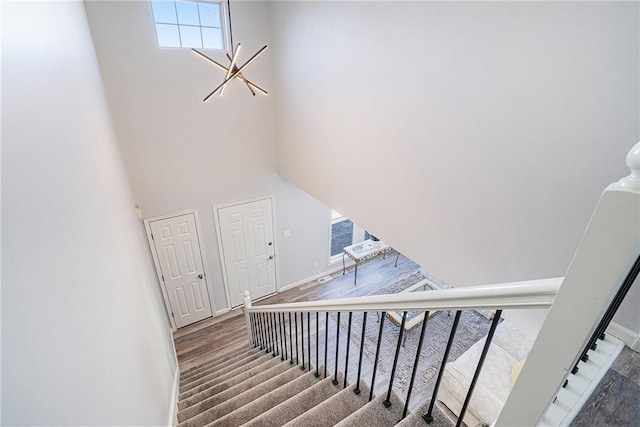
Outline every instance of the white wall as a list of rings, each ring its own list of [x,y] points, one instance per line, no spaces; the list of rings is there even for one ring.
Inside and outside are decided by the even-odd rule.
[[[4,2],[2,6],[2,221],[2,425],[167,425],[176,368],[170,331],[139,221],[135,217],[132,196],[112,127],[82,2]]]
[[[428,270],[453,285],[484,284],[563,276],[603,187],[627,173],[623,158],[639,137],[638,3],[440,2],[276,2],[272,11],[277,98],[278,170],[281,175],[394,246]]]
[[[273,48],[270,37],[269,2],[231,2],[234,40],[242,43],[241,64],[266,43],[270,48],[243,72],[250,80],[270,91],[270,95],[253,97],[239,81],[232,81],[222,99],[217,97],[205,104],[201,100],[222,81],[223,73],[187,49],[157,48],[150,4],[144,1],[124,2],[88,2],[86,7],[115,125],[136,199],[146,218],[196,208],[200,215],[214,301],[218,312],[227,308],[212,210],[211,206],[276,194],[279,281],[284,286],[327,269],[327,257],[317,254],[327,250],[329,210],[280,178],[276,172],[275,132],[273,111],[275,94],[272,73]],[[211,51],[210,56],[224,63],[228,62],[223,53]],[[291,239],[283,239],[283,230],[292,230]],[[321,232],[312,232],[314,241],[306,240],[312,228]],[[312,266],[315,260],[319,261],[317,269]]]

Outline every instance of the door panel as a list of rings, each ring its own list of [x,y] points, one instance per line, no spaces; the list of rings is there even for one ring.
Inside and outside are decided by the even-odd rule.
[[[244,291],[248,289],[253,300],[276,292],[276,287],[273,236],[272,209],[270,198],[258,201],[217,209],[222,245],[221,251],[223,256],[228,288],[232,306],[242,305]]]
[[[163,280],[166,289],[174,319],[178,328],[212,316],[212,311],[207,288],[199,239],[193,213],[149,222]]]

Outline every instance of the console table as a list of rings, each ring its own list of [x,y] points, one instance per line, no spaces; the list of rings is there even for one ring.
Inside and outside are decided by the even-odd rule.
[[[348,246],[343,249],[344,250],[342,258],[343,262],[343,275],[345,274],[346,270],[345,256],[347,256],[355,262],[354,285],[355,286],[357,282],[358,263],[375,257],[381,254],[385,257],[386,253],[392,250],[390,246],[381,241],[375,241],[368,239],[363,242]],[[400,253],[398,252],[395,263],[396,268]]]

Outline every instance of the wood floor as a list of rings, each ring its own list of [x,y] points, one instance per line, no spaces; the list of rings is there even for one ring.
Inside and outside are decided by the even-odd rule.
[[[361,296],[366,295],[379,288],[417,270],[419,266],[403,255],[399,257],[397,267],[395,267],[396,253],[391,251],[385,258],[378,257],[360,264],[358,268],[358,276],[357,285],[353,286],[354,268],[348,268],[344,276],[341,271],[332,275],[333,279],[322,285],[315,281],[288,290],[254,303],[256,305],[309,301]],[[212,357],[213,350],[238,347],[248,344],[244,314],[240,308],[223,315],[208,319],[180,329],[174,333],[174,339],[180,370],[184,371],[203,362]]]

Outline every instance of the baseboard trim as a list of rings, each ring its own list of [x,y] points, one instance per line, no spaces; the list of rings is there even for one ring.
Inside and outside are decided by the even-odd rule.
[[[176,427],[178,424],[178,416],[177,418],[178,410],[179,383],[179,369],[176,364],[176,370],[174,378],[173,390],[171,400],[171,404],[169,412],[168,423],[167,422],[168,427]]]
[[[321,277],[328,275],[333,274],[343,269],[342,263],[339,264],[341,265],[337,265],[324,272],[318,274],[287,285],[280,288],[279,292],[285,291],[289,289],[293,288],[318,279]],[[350,260],[351,261],[346,263],[346,267],[348,268],[354,265],[354,262]]]
[[[222,309],[215,312],[214,316],[218,316],[226,313],[232,310],[228,307],[226,307]]]
[[[623,341],[625,345],[635,351],[640,351],[640,333],[636,332],[617,323],[612,321],[607,329],[607,332]]]

